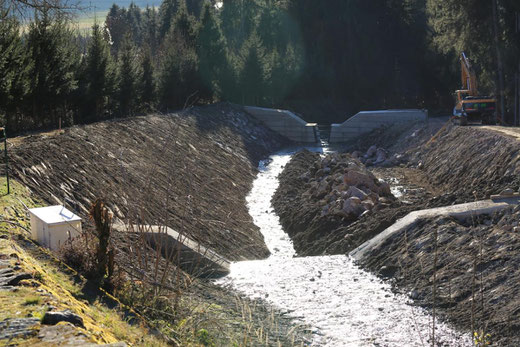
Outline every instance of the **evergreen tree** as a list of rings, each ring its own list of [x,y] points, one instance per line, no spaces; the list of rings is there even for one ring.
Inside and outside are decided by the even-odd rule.
[[[286,57],[282,55],[275,49],[272,53],[270,58],[271,62],[270,76],[266,84],[268,92],[266,96],[269,98],[270,106],[274,106],[285,100],[295,82],[295,62],[290,61],[291,57]]]
[[[31,101],[33,120],[43,125],[51,124],[57,126],[58,117],[66,117],[66,111],[64,105],[71,94],[77,87],[76,71],[79,63],[79,55],[72,34],[66,22],[59,18],[52,20],[46,11],[41,16],[37,15],[34,22],[30,25],[27,39],[27,43],[31,59],[34,63],[30,71],[31,79],[31,89],[29,97]]]
[[[160,16],[159,31],[159,36],[161,40],[167,35],[170,30],[171,25],[174,17],[175,17],[178,7],[178,0],[164,0],[160,6],[159,11]]]
[[[128,29],[126,33],[131,33],[131,41],[137,46],[141,46],[143,42],[143,33],[142,35],[143,30],[142,26],[143,26],[142,10],[133,2],[131,2],[126,13],[126,20],[128,24]]]
[[[120,7],[114,3],[110,9],[105,20],[106,30],[108,31],[112,44],[111,46],[112,54],[117,55],[125,34],[128,28],[128,24],[126,18],[126,9]]]
[[[210,93],[202,96],[211,98],[216,95],[219,95],[225,68],[227,67],[228,61],[226,49],[226,43],[218,22],[214,12],[213,6],[209,3],[205,3],[202,10],[200,28],[198,36],[197,54],[199,59],[199,70],[201,79]]]
[[[140,107],[143,112],[149,112],[155,108],[156,96],[156,89],[154,77],[154,68],[152,62],[151,54],[146,51],[142,56],[141,62],[140,77],[137,90],[139,98],[140,103]]]
[[[193,16],[189,14],[184,0],[180,0],[178,10],[173,20],[172,26],[170,31],[170,35],[181,37],[186,43],[190,48],[195,48],[196,44],[197,26],[196,20]]]
[[[257,32],[260,39],[264,48],[268,50],[272,50],[275,46],[278,39],[281,33],[278,15],[278,10],[271,0],[267,0],[266,5],[263,9],[260,18]]]
[[[137,68],[135,64],[137,57],[136,51],[131,41],[130,35],[127,34],[120,50],[118,62],[118,90],[117,88],[120,115],[124,117],[133,115],[135,110],[137,95],[136,91],[137,87]]]
[[[27,54],[20,35],[20,23],[14,18],[10,17],[0,21],[0,117],[2,117],[2,125],[4,125],[11,131],[18,131],[21,124],[17,120],[17,116],[20,111],[20,106],[30,89],[29,77],[29,73],[32,68],[32,62]]]
[[[159,88],[160,106],[164,111],[168,111],[181,108],[188,102],[191,96],[195,97],[200,91],[201,84],[198,79],[197,58],[196,53],[193,49],[189,48],[183,40],[174,38],[170,38],[171,42],[168,43],[167,50],[160,67],[159,76]]]
[[[223,0],[220,15],[222,26],[222,30],[225,37],[229,44],[229,50],[235,54],[239,53],[243,45],[252,34],[257,25],[256,20],[257,22],[258,13],[260,13],[260,8],[255,0]]]
[[[157,53],[157,49],[159,44],[158,39],[158,34],[157,11],[153,8],[147,6],[144,13],[143,34],[143,45],[149,48],[153,56]]]
[[[115,82],[115,71],[107,42],[99,25],[95,24],[92,28],[92,34],[88,48],[82,76],[82,80],[84,83],[84,92],[82,109],[83,113],[82,122],[88,122],[98,120],[110,112],[110,102],[114,92]]]
[[[197,18],[200,16],[205,0],[186,0],[186,2],[187,8],[189,13]]]
[[[245,58],[243,68],[240,74],[239,84],[242,92],[242,103],[250,105],[263,105],[263,98],[265,91],[265,72],[259,45],[259,39],[254,35],[246,44],[244,48],[245,54]]]

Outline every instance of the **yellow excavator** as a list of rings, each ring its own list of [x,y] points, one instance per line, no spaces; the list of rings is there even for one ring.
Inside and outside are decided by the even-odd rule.
[[[480,96],[478,92],[476,75],[467,56],[462,52],[460,56],[462,89],[455,92],[456,94],[457,102],[453,111],[453,115],[456,122],[461,125],[466,125],[470,123],[477,124],[495,124],[496,116],[496,98],[489,96]]]

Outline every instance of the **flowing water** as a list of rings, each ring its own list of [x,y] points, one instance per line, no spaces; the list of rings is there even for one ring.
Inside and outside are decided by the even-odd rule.
[[[283,311],[287,312],[299,322],[309,325],[314,333],[312,345],[323,346],[431,346],[432,317],[421,308],[412,306],[406,296],[393,294],[390,285],[356,266],[350,258],[344,255],[311,257],[296,257],[290,238],[285,234],[271,205],[271,199],[278,186],[278,176],[291,157],[292,152],[281,152],[260,163],[258,176],[247,199],[249,211],[255,223],[259,227],[272,254],[268,259],[262,260],[232,263],[230,275],[218,282],[223,285],[228,285],[252,298],[261,298]],[[436,341],[443,346],[472,346],[471,336],[457,332],[436,321],[435,328]]]

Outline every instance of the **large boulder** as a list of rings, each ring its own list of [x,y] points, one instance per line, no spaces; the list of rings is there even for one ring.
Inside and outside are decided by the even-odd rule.
[[[374,177],[368,172],[364,172],[353,170],[349,170],[343,177],[344,183],[350,186],[356,186],[358,187],[363,186],[373,191],[377,191],[379,190]]]
[[[360,216],[366,210],[362,203],[361,199],[360,199],[356,197],[350,197],[344,201],[343,212],[348,216],[354,217],[356,218]]]

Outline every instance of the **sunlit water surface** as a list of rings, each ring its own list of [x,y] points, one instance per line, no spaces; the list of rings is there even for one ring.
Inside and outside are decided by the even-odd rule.
[[[247,199],[250,214],[263,234],[267,245],[272,254],[267,260],[237,262],[231,265],[231,274],[218,282],[223,285],[228,285],[252,298],[261,298],[295,318],[299,322],[309,325],[314,333],[312,345],[319,346],[431,346],[432,317],[421,308],[410,305],[407,296],[392,294],[389,284],[383,282],[373,275],[361,269],[347,256],[295,257],[295,253],[291,240],[284,232],[270,202],[272,197],[278,186],[278,176],[294,152],[290,151],[272,155],[270,159],[260,162],[258,176]],[[435,329],[436,340],[443,346],[472,346],[471,336],[461,334],[451,329],[447,325],[436,322]]]

